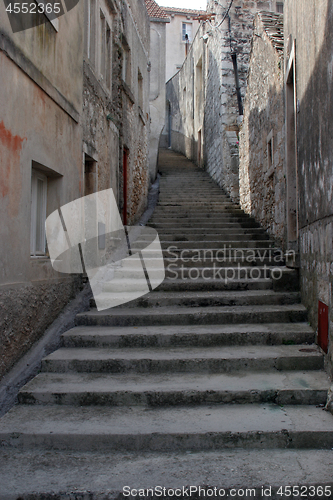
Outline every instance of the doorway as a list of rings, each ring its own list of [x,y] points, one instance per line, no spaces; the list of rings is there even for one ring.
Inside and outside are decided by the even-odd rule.
[[[128,184],[128,161],[129,151],[125,146],[123,149],[123,224],[127,226],[127,200],[128,194],[127,190]]]
[[[297,134],[296,121],[297,115],[296,92],[295,54],[295,40],[292,46],[287,67],[285,83],[286,107],[286,180],[287,198],[286,203],[287,225],[287,230],[288,250],[298,252],[298,186],[297,163]]]

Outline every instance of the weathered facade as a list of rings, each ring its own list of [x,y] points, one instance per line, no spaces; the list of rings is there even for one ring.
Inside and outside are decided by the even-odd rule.
[[[150,107],[150,127],[149,150],[149,165],[150,181],[154,182],[157,173],[158,151],[160,138],[165,122],[165,103],[166,95],[165,88],[166,58],[166,26],[170,21],[169,17],[158,5],[154,0],[145,0],[150,22],[150,91],[149,95]]]
[[[301,4],[295,0],[286,0],[284,28],[285,36],[285,68],[286,159],[287,199],[287,246],[300,252],[300,271],[303,302],[309,308],[311,324],[315,327],[319,324],[319,334],[330,339],[328,359],[331,371],[333,364],[333,298],[332,294],[333,278],[333,139],[332,127],[333,107],[333,4],[327,0],[304,0]],[[325,315],[329,331],[325,327]]]
[[[63,205],[84,195],[109,188],[113,188],[124,222],[135,223],[146,207],[149,180],[148,161],[149,122],[149,20],[144,0],[114,1],[85,1],[78,4],[54,23],[47,19],[44,24],[13,34],[4,6],[0,4],[0,117],[1,181],[0,294],[0,342],[2,346],[0,357],[0,378],[38,340],[68,302],[81,288],[81,277],[58,273],[52,269],[45,238],[45,218]]]
[[[333,113],[332,101],[333,89],[332,70],[333,36],[333,9],[329,1],[306,1],[301,4],[295,0],[286,0],[284,10],[284,55],[283,60],[274,45],[279,28],[277,22],[270,26],[272,32],[268,33],[267,19],[259,16],[256,20],[245,105],[244,121],[240,135],[240,192],[242,206],[248,213],[252,213],[275,237],[288,253],[287,262],[289,266],[299,267],[302,299],[308,310],[311,324],[317,331],[319,345],[328,352],[327,365],[332,375],[332,343],[333,321],[332,298],[333,262],[333,223],[332,198],[333,194],[332,139],[331,125]],[[270,189],[268,183],[269,175],[264,171],[269,162],[269,153],[271,157],[272,184]]]
[[[87,192],[93,192],[112,187],[122,213],[124,222],[129,223],[135,222],[144,210],[149,180],[148,171],[149,101],[148,91],[149,87],[148,77],[149,49],[149,22],[144,0],[130,2],[86,0],[86,27],[84,69],[83,130],[85,165]]]
[[[162,7],[163,10],[170,19],[170,24],[167,25],[166,30],[166,81],[170,80],[179,70],[182,66],[186,56],[186,52],[193,41],[198,30],[200,23],[197,17],[205,13],[205,11],[172,7]]]
[[[190,93],[185,97],[181,88],[177,84],[174,78],[167,83],[167,102],[169,98],[170,118],[167,124],[169,128],[171,122],[171,136],[180,134],[185,136],[184,142],[192,141],[192,137],[187,135],[189,131],[183,127],[185,120],[194,120],[195,115],[203,114],[203,128],[194,131],[193,140],[202,142],[202,146],[190,148],[193,154],[190,158],[197,162],[197,149],[202,149],[202,156],[205,167],[210,174],[226,191],[234,201],[239,201],[239,164],[238,135],[242,112],[242,101],[245,94],[247,74],[253,29],[253,20],[256,13],[261,10],[280,10],[283,4],[279,2],[257,0],[253,1],[238,0],[233,2],[232,7],[229,12],[230,0],[224,0],[220,2],[208,1],[207,12],[213,17],[202,23],[193,42],[193,48],[189,53],[188,58],[193,58],[198,46],[202,45],[203,58],[206,62],[203,72],[203,78],[202,101],[195,101]],[[184,79],[182,73],[186,73],[190,66],[186,61],[177,78]],[[185,150],[180,150],[177,144],[173,144],[171,139],[171,147],[187,154]],[[192,118],[187,111],[188,106],[193,107]],[[185,100],[189,103],[187,107],[182,104]],[[195,109],[198,105],[202,108],[199,112]],[[185,79],[192,77],[187,73]],[[173,118],[179,114],[181,119]]]
[[[166,90],[167,109],[166,110],[166,124],[163,133],[163,145],[168,145],[174,150],[182,153],[199,164],[203,164],[203,148],[202,150],[203,137],[204,103],[207,61],[207,54],[203,40],[200,35],[201,30],[200,28],[189,50],[188,56],[185,60],[182,69],[167,83]]]
[[[1,313],[0,318],[0,342],[2,346],[0,360],[0,377],[32,346],[80,287],[80,279],[55,272],[52,268],[45,244],[45,235],[42,223],[46,216],[63,204],[82,195],[82,131],[80,124],[82,105],[83,17],[83,3],[60,18],[57,29],[50,22],[13,34],[2,2],[0,6],[0,109],[1,187],[0,286]]]
[[[244,211],[254,217],[273,237],[278,245],[285,248],[286,238],[286,186],[284,165],[285,151],[284,112],[283,44],[283,15],[269,12],[262,12],[255,16],[254,30],[247,83],[246,97],[244,101],[244,115],[239,137],[239,178],[240,204]]]

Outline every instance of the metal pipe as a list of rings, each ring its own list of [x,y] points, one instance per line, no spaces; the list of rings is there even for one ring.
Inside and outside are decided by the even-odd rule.
[[[238,101],[239,115],[243,116],[243,109],[241,93],[240,88],[238,72],[237,61],[237,55],[235,52],[231,54],[234,70],[236,87],[237,99]]]

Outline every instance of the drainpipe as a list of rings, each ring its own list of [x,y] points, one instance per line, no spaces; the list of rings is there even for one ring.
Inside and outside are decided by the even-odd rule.
[[[237,59],[237,55],[234,51],[231,55],[234,69],[236,88],[237,99],[238,101],[239,115],[243,116],[243,110],[242,99],[240,89],[239,78],[238,74]]]
[[[188,54],[189,42],[188,34],[185,34],[185,56],[186,58]]]

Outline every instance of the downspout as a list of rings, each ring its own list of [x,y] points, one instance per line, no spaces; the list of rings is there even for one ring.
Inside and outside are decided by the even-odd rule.
[[[233,64],[235,78],[236,90],[237,97],[238,103],[239,115],[243,116],[243,108],[241,92],[239,81],[238,71],[237,62],[237,53],[233,52],[231,55]]]

